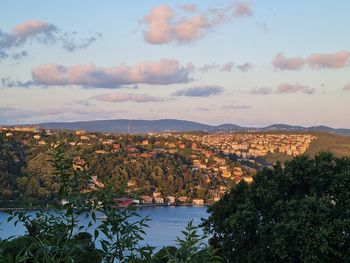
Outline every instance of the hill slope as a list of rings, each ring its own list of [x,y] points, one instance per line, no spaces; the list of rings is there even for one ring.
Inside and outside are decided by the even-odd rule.
[[[191,121],[172,119],[147,120],[114,119],[116,120],[98,120],[88,121],[66,122],[59,122],[41,123],[36,126],[47,129],[68,129],[73,130],[82,129],[90,131],[112,132],[127,133],[127,132],[134,133],[160,132],[167,131],[177,131],[181,132],[186,131],[235,131],[239,132],[252,131],[258,132],[281,131],[316,132],[325,132],[346,135],[350,135],[350,129],[337,129],[326,126],[320,126],[306,127],[283,124],[276,124],[258,128],[254,127],[244,127],[233,124],[224,124],[216,126]]]

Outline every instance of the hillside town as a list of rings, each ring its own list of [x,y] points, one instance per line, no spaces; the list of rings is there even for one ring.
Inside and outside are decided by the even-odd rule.
[[[316,136],[305,134],[284,134],[252,133],[222,133],[217,134],[212,134],[191,138],[198,141],[204,145],[212,147],[222,152],[227,155],[229,154],[233,154],[239,157],[246,158],[254,158],[264,156],[270,153],[281,153],[294,156],[297,156],[305,153],[312,141],[316,139]]]
[[[112,175],[119,181],[124,180],[127,186],[127,196],[123,199],[115,201],[122,206],[129,203],[146,205],[183,204],[203,205],[218,201],[232,186],[243,180],[248,183],[253,182],[253,177],[257,170],[264,166],[258,160],[268,154],[279,153],[292,156],[303,155],[316,137],[308,134],[256,133],[155,133],[133,135],[129,134],[95,133],[82,130],[70,131],[39,130],[34,127],[1,127],[0,133],[6,140],[15,139],[32,152],[43,155],[63,143],[73,160],[73,166],[74,170],[89,169],[93,170],[91,187],[85,191],[92,191],[104,186],[103,181],[107,175],[108,171],[113,171]],[[170,166],[163,165],[165,161],[169,162]],[[103,160],[110,160],[105,165]],[[143,193],[136,197],[137,192]],[[33,177],[37,176],[34,172]],[[29,176],[26,180],[30,180]]]

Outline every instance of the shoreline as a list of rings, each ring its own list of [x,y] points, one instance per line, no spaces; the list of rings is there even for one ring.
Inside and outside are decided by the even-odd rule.
[[[158,207],[179,207],[183,206],[190,207],[205,207],[210,206],[210,204],[206,204],[200,205],[188,203],[169,204],[163,203],[165,204],[136,204],[132,205],[132,207],[139,208]],[[0,212],[22,211],[29,210],[27,211],[44,210],[49,210],[53,209],[52,207],[48,207],[44,206],[46,207],[2,207],[0,208]],[[116,209],[119,208],[126,208],[122,206],[119,207],[116,207]]]

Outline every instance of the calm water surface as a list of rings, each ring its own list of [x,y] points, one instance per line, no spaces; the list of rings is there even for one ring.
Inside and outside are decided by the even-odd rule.
[[[201,222],[201,218],[207,218],[206,207],[187,206],[165,207],[159,206],[161,207],[145,207],[138,210],[138,212],[142,217],[149,216],[152,220],[148,222],[149,228],[145,229],[147,234],[143,243],[144,244],[148,244],[159,248],[160,247],[168,245],[174,245],[176,237],[181,237],[181,231],[185,229],[185,227],[190,220],[193,220],[194,224],[197,225]],[[13,222],[7,222],[8,213],[0,212],[0,239],[9,238],[7,237],[21,235],[25,233],[25,228],[21,225],[14,226]],[[80,221],[82,225],[87,225],[87,220],[82,217]]]

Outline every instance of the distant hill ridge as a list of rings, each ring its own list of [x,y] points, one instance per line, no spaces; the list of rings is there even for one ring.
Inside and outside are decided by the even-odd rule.
[[[39,128],[52,129],[63,129],[76,130],[81,129],[89,131],[104,132],[131,133],[163,132],[168,131],[176,131],[180,132],[187,131],[205,131],[209,132],[222,131],[238,131],[242,132],[247,131],[310,131],[325,132],[346,135],[350,135],[350,129],[338,129],[325,126],[320,126],[306,127],[283,124],[275,124],[264,127],[244,127],[233,124],[212,125],[204,124],[192,121],[172,119],[148,120],[113,119],[115,120],[99,120],[87,121],[65,122],[53,122],[36,124]]]

